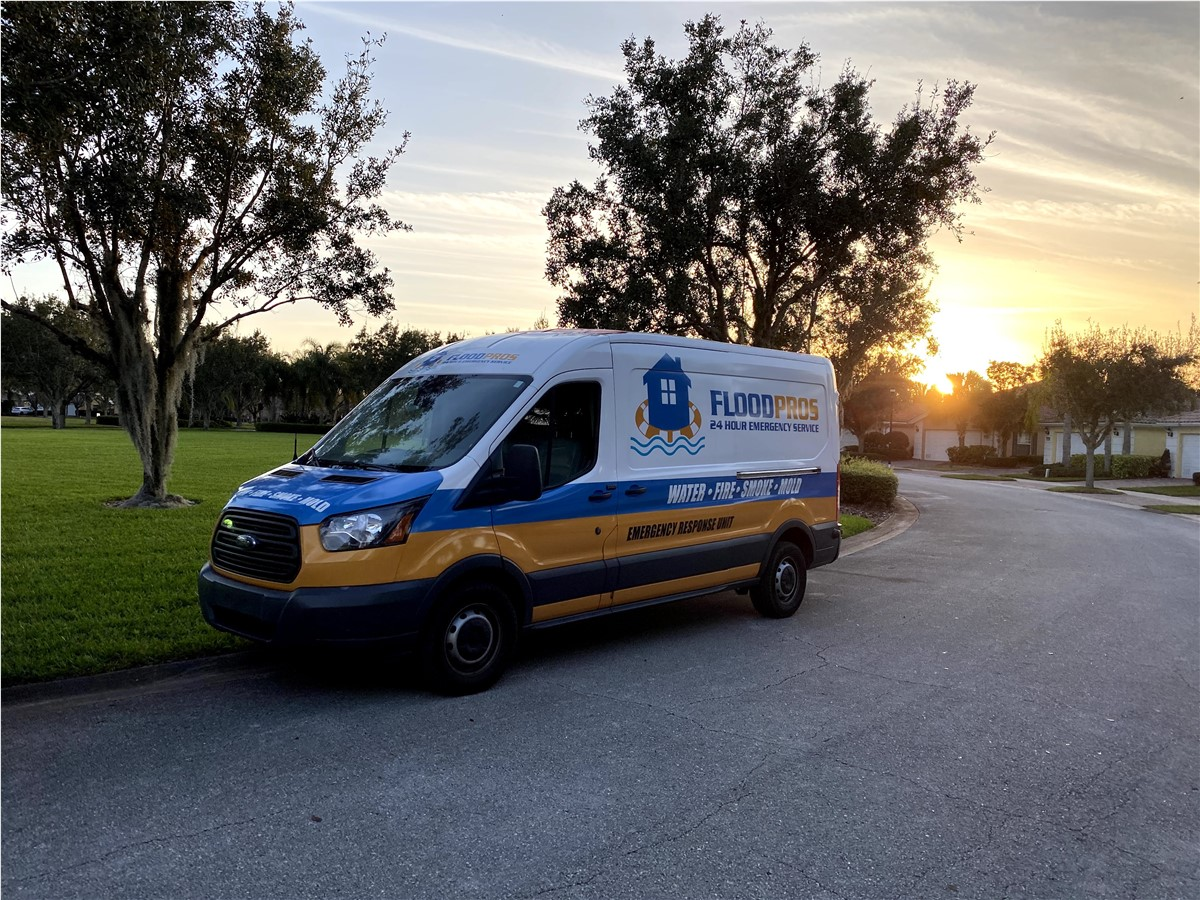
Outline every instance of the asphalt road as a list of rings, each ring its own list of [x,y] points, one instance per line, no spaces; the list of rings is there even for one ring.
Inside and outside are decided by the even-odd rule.
[[[1051,494],[1019,484],[967,482],[907,471],[901,487],[921,513],[909,530],[811,574],[806,603],[790,621],[761,620],[746,599],[727,594],[538,635],[506,678],[488,694],[448,701],[421,693],[403,677],[346,660],[287,662],[253,656],[180,668],[170,677],[96,690],[7,695],[2,718],[2,893],[10,898],[773,898],[1188,898],[1200,893],[1200,523],[1086,496]]]

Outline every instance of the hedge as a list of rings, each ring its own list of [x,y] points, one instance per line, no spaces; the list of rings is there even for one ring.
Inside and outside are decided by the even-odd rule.
[[[1171,472],[1171,459],[1169,451],[1165,451],[1161,456],[1149,455],[1127,455],[1113,454],[1112,459],[1111,477],[1121,479],[1169,477]],[[1086,473],[1086,454],[1072,454],[1069,465],[1038,463],[1030,468],[1029,473],[1036,477],[1042,477],[1048,468],[1052,477],[1065,477],[1084,478]],[[1104,453],[1098,449],[1095,455],[1095,474],[1104,475]]]
[[[898,488],[898,478],[891,468],[882,463],[856,458],[843,458],[841,465],[841,498],[844,503],[863,505],[891,505],[897,496]]]
[[[1113,455],[1112,460],[1112,468],[1111,473],[1114,478],[1150,478],[1159,461],[1159,457],[1151,455]],[[1103,455],[1098,453],[1099,467],[1103,468]]]

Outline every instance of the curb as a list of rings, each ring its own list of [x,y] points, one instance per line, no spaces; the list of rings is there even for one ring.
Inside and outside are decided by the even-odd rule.
[[[896,511],[883,524],[843,541],[839,559],[870,548],[901,534],[914,524],[920,516],[916,506],[902,496],[897,496],[895,503]]]
[[[131,693],[146,693],[173,688],[183,683],[206,683],[219,682],[257,670],[269,671],[261,651],[247,650],[207,657],[149,665],[106,673],[73,677],[50,681],[10,686],[0,689],[0,708],[56,704],[68,705],[77,701],[95,702],[110,697],[114,698]]]

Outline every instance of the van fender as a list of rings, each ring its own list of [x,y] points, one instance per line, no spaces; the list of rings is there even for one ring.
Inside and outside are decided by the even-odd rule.
[[[455,584],[467,580],[485,580],[504,590],[512,600],[518,624],[522,627],[530,622],[532,599],[532,590],[527,577],[513,562],[497,554],[483,554],[462,559],[450,566],[435,579],[429,593],[430,607],[446,592],[452,589]]]
[[[791,519],[780,525],[773,534],[760,564],[760,570],[767,565],[777,545],[782,541],[787,541],[799,547],[805,557],[807,564],[811,569],[816,553],[817,542],[811,527],[801,519]]]

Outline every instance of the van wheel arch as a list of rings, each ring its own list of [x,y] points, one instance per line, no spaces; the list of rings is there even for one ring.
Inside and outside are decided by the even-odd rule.
[[[772,539],[766,556],[763,561],[764,567],[768,564],[776,548],[780,542],[788,542],[799,548],[803,555],[807,567],[811,568],[815,553],[815,540],[809,527],[804,522],[794,521],[786,524],[776,531]]]
[[[451,582],[438,592],[425,619],[419,641],[419,653],[422,676],[428,687],[442,694],[459,695],[479,692],[493,685],[503,674],[514,654],[520,628],[518,614],[512,593],[501,586],[502,579],[469,575]]]

